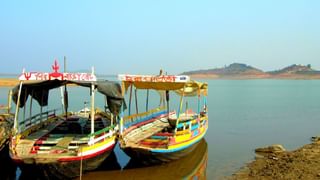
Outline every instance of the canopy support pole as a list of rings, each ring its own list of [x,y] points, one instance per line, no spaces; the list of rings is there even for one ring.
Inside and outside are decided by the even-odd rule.
[[[32,121],[32,108],[33,100],[33,96],[34,90],[32,90],[31,95],[30,104],[29,113],[29,117],[30,123],[29,121],[30,125]]]
[[[19,126],[18,119],[18,115],[19,111],[20,101],[22,86],[23,81],[20,80],[19,88],[18,97],[16,105],[16,109],[15,113],[14,124],[13,129],[14,127],[14,133],[15,135],[18,131]],[[26,72],[25,71],[25,70],[24,68],[22,73]]]
[[[120,114],[121,118],[120,116],[120,134],[122,137],[123,131],[123,125],[124,127],[123,123],[124,109],[123,105],[122,108],[122,110]]]
[[[138,109],[138,105],[137,92],[137,88],[135,88],[135,102],[136,110],[136,114],[140,113],[139,112]]]
[[[131,83],[130,90],[129,103],[129,110],[128,111],[130,117],[131,114],[131,107],[132,93],[132,86],[133,86]]]
[[[26,105],[25,105],[23,109],[23,126],[21,127],[25,128],[25,125],[26,121],[25,123],[26,115]],[[26,97],[28,96],[25,95],[24,98],[24,102],[26,103]],[[25,89],[25,94],[26,94],[27,94],[27,89]],[[32,98],[31,97],[31,99],[32,99]]]
[[[8,96],[8,104],[7,108],[8,106],[7,113],[10,114],[11,108],[12,94],[12,90],[10,90]]]
[[[64,97],[63,101],[64,100],[63,104],[65,113],[66,121],[68,117],[67,118],[68,114],[68,97],[67,86],[65,83],[64,88]],[[66,56],[64,56],[64,71],[66,74],[67,69],[66,64],[67,59],[66,61]]]
[[[198,93],[198,103],[197,101],[198,105],[198,110],[197,115],[198,113],[198,118],[200,118],[200,114],[201,108],[200,110],[201,97],[201,93],[200,88],[199,86]]]
[[[146,102],[146,113],[148,111],[149,99],[149,89],[147,89],[147,93]]]
[[[94,118],[95,114],[94,110],[95,96],[95,87],[93,81],[91,84],[91,134],[94,134]],[[94,74],[94,69],[92,66],[92,74]]]
[[[169,119],[169,111],[170,111],[169,107],[170,109],[169,104],[169,92],[167,89],[166,93],[166,97],[167,107],[167,115]]]
[[[123,131],[123,125],[124,127],[123,122],[124,124],[123,119],[124,115],[124,111],[125,109],[123,104],[122,107],[122,111],[120,113],[120,134],[122,137]],[[125,95],[125,85],[124,81],[122,81],[121,86],[121,90],[122,92],[121,91],[123,98]]]
[[[175,133],[174,135],[176,135],[177,131],[177,127],[179,123],[180,116],[181,110],[182,112],[183,102],[185,89],[185,85],[183,88],[182,96],[181,94],[180,101],[180,106],[178,110],[177,118],[176,122]]]
[[[43,114],[42,115],[43,111],[43,106],[41,105],[40,108],[40,122],[42,122]],[[42,89],[41,98],[41,103],[42,105],[43,103],[43,92],[44,92]]]
[[[64,99],[63,88],[61,85],[60,89],[60,93],[61,99],[62,110],[61,111],[63,115],[63,113],[65,108],[64,105]]]

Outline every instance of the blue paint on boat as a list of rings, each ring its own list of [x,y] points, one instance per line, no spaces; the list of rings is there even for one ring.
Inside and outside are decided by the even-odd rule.
[[[169,137],[165,136],[151,136],[152,139],[158,139],[165,140]]]
[[[150,119],[154,118],[163,114],[165,114],[168,112],[165,110],[158,112],[144,117],[136,120],[136,121],[126,123],[124,126],[126,128],[127,128],[134,125]]]
[[[199,130],[197,128],[194,132],[193,130],[193,136],[197,136],[199,134]]]
[[[198,139],[192,143],[178,148],[170,149],[154,149],[150,150],[151,152],[156,153],[171,153],[175,152],[180,151],[187,148],[200,141],[203,137],[205,133],[206,132],[204,132],[199,139]]]
[[[199,128],[199,124],[197,124],[191,127],[191,131],[192,131]]]

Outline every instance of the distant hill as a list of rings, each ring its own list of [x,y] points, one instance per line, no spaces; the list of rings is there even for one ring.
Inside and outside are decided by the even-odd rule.
[[[204,70],[200,70],[185,72],[181,74],[185,75],[189,75],[194,77],[205,78],[206,76],[210,78],[255,78],[259,77],[260,78],[265,77],[270,75],[266,73],[261,70],[245,64],[239,63],[234,63],[222,68],[217,68]]]
[[[260,79],[264,78],[264,79],[268,78],[279,79],[320,79],[320,71],[312,69],[310,64],[306,65],[298,65],[294,64],[279,70],[265,72],[261,70],[245,64],[239,63],[234,63],[222,68],[216,68],[204,70],[197,70],[185,72],[181,73],[184,75],[189,75],[196,78],[209,78],[220,79],[218,78],[225,79]]]
[[[280,70],[273,71],[267,72],[274,75],[285,74],[316,74],[320,73],[320,71],[317,71],[311,68],[311,65],[309,64],[305,66],[306,65],[301,65],[293,64],[293,65],[286,67]]]

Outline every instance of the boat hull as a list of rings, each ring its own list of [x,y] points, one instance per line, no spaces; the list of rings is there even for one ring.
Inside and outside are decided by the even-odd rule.
[[[19,167],[21,168],[22,172],[21,176],[30,179],[28,178],[37,179],[50,179],[54,178],[59,179],[71,179],[77,177],[81,175],[81,170],[82,168],[82,172],[90,171],[95,169],[99,167],[102,163],[111,153],[113,151],[114,145],[109,149],[99,154],[86,159],[81,160],[64,161],[60,162],[48,163],[38,163],[34,161],[33,163],[28,163],[21,161],[16,161]],[[34,172],[35,173],[30,173],[30,172]]]
[[[152,152],[151,150],[140,148],[127,147],[123,148],[124,152],[134,160],[138,162],[138,161],[145,165],[150,165],[166,163],[175,160],[179,159],[189,154],[190,153],[198,146],[199,142],[197,142],[192,145],[178,151],[172,152]]]

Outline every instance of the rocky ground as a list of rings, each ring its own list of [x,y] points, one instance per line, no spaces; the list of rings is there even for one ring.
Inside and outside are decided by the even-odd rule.
[[[320,179],[320,138],[314,137],[316,138],[312,138],[313,142],[293,151],[286,151],[279,145],[256,149],[256,153],[261,154],[256,157],[254,161],[248,164],[232,176],[230,179],[237,179],[241,180],[248,179],[268,179],[272,180],[277,179],[286,179],[290,180],[297,179]]]

